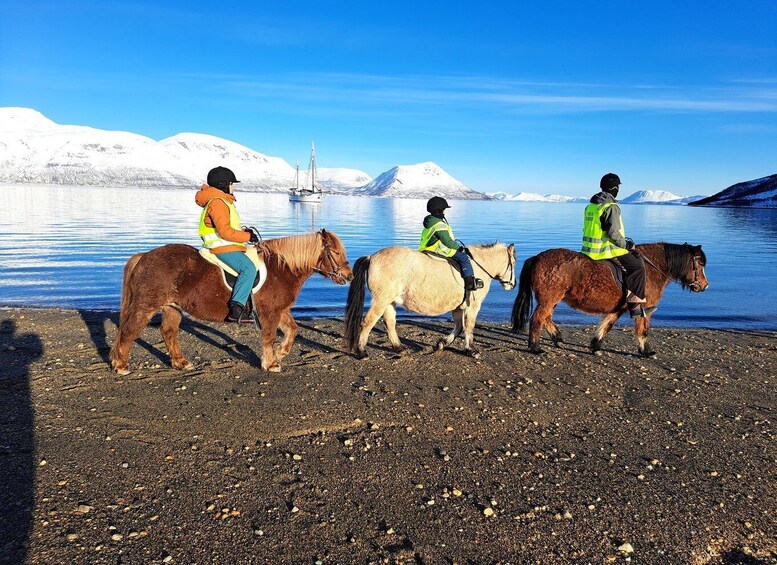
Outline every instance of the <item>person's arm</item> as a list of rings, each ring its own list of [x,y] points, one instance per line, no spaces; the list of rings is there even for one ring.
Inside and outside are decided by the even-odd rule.
[[[448,231],[442,229],[434,233],[439,240],[444,245],[451,249],[458,250],[461,246],[455,241],[451,238]]]
[[[608,238],[616,244],[619,247],[626,249],[628,247],[625,239],[619,230],[621,224],[620,217],[620,208],[616,205],[608,207],[602,215],[600,220],[602,230],[606,233]]]
[[[230,215],[228,206],[222,200],[213,200],[210,205],[208,210],[208,214],[220,238],[229,241],[239,243],[247,243],[250,239],[250,233],[242,230],[236,230],[231,227],[230,222]]]

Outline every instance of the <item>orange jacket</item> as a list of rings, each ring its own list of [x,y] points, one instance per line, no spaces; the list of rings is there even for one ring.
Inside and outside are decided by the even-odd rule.
[[[215,200],[208,208],[205,224],[209,227],[215,228],[220,238],[229,241],[240,243],[245,243],[249,241],[250,235],[248,231],[236,230],[230,226],[230,219],[229,208],[220,200]],[[235,197],[216,188],[204,184],[196,194],[195,200],[198,205],[204,208],[213,198],[220,198],[228,201],[233,204]],[[235,251],[245,251],[245,246],[241,245],[229,245],[210,250],[215,254],[225,253]]]

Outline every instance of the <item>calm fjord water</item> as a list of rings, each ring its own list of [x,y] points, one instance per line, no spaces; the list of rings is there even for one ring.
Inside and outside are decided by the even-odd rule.
[[[157,190],[27,185],[3,185],[5,229],[0,246],[0,306],[33,306],[115,310],[119,307],[122,272],[125,261],[135,253],[169,243],[199,244],[197,229],[200,209],[194,202],[195,190]],[[671,283],[653,320],[655,325],[753,329],[777,329],[774,265],[777,258],[777,210],[719,209],[653,205],[624,205],[622,209],[628,235],[639,242],[659,241],[702,244],[708,259],[707,275],[712,286],[703,294],[692,294]],[[339,234],[345,245],[352,265],[356,258],[390,245],[417,246],[426,201],[327,196],[321,205],[290,203],[285,195],[238,192],[237,205],[244,224],[256,226],[266,238],[304,233],[324,227]],[[448,215],[457,237],[471,244],[496,240],[515,243],[520,267],[526,258],[550,247],[579,249],[584,204],[454,201]],[[339,287],[315,274],[306,284],[295,307],[295,316],[342,316],[348,287]],[[516,291],[506,292],[495,282],[480,315],[486,321],[507,322]],[[555,315],[558,322],[596,323],[597,318],[577,313],[562,304]]]

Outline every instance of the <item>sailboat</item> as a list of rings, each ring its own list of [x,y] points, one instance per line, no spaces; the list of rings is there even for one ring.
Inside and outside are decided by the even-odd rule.
[[[311,147],[311,156],[305,186],[300,186],[299,179],[299,161],[297,163],[295,179],[295,183],[289,192],[289,198],[290,202],[319,203],[322,201],[322,192],[320,187],[316,183],[316,169],[314,144],[312,142]]]

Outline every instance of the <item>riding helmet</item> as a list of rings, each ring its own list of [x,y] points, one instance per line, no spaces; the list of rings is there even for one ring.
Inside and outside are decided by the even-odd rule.
[[[230,169],[220,166],[210,170],[207,176],[207,183],[208,185],[219,189],[225,192],[229,191],[229,183],[236,183],[240,182],[236,178],[234,173]]]
[[[620,178],[616,174],[612,173],[606,173],[601,179],[600,184],[600,188],[605,191],[608,191],[612,189],[617,189],[621,182]]]
[[[428,200],[427,205],[427,210],[429,213],[433,213],[436,211],[441,211],[450,207],[446,200],[443,197],[435,196]]]

